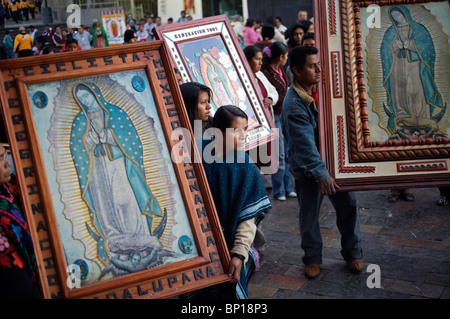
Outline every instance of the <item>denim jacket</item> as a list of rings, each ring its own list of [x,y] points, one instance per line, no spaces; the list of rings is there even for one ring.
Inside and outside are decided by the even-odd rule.
[[[305,175],[317,182],[323,181],[330,176],[325,164],[320,155],[319,150],[318,119],[318,112],[313,99],[306,92],[295,80],[288,90],[283,102],[281,118],[282,128],[283,133],[288,142],[289,147],[288,156],[290,165],[290,169],[295,178],[304,178]]]

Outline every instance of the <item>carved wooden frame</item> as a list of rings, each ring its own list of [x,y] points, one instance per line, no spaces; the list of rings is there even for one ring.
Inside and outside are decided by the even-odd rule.
[[[175,180],[181,196],[198,253],[196,257],[170,263],[164,265],[93,283],[77,288],[67,284],[72,274],[68,272],[68,267],[54,209],[54,202],[51,194],[31,108],[32,101],[28,98],[27,85],[44,83],[138,70],[145,72],[154,98],[154,102],[163,132],[164,139],[158,142],[166,144],[169,150],[180,146],[179,141],[173,138],[177,128],[190,128],[181,95],[164,42],[159,40],[145,43],[81,51],[18,59],[15,63],[0,60],[0,78],[2,85],[0,92],[2,111],[15,169],[20,188],[23,208],[35,246],[39,283],[44,298],[145,298],[149,299],[166,298],[212,285],[228,281],[227,271],[230,258],[206,178],[202,165],[192,161],[185,152],[181,156],[185,159],[180,162],[172,162]],[[193,139],[190,146],[194,153],[198,152]]]
[[[319,85],[319,108],[320,134],[322,138],[321,152],[329,170],[341,186],[341,189],[366,189],[388,188],[398,184],[414,188],[419,180],[422,186],[447,184],[450,176],[447,168],[450,156],[450,137],[416,140],[403,140],[371,141],[370,134],[369,113],[367,101],[363,52],[364,48],[361,25],[360,9],[374,4],[380,6],[403,4],[416,4],[442,1],[418,0],[386,0],[366,1],[360,0],[315,0],[315,18],[320,22],[315,25],[317,44],[323,69],[322,81]],[[402,170],[397,168],[397,161],[405,161],[405,164],[418,165],[417,169]]]
[[[160,26],[155,28],[157,38],[166,42],[168,46],[174,66],[180,69],[184,81],[186,82],[194,80],[190,72],[186,61],[179,47],[182,44],[197,40],[205,40],[216,36],[220,36],[228,55],[232,58],[231,62],[237,72],[250,104],[256,116],[261,123],[260,127],[248,130],[248,140],[244,149],[249,150],[270,142],[278,138],[277,132],[272,130],[275,126],[270,111],[263,106],[261,94],[256,84],[254,75],[250,68],[243,52],[240,44],[226,15],[219,15],[206,18]],[[260,133],[259,131],[262,127],[266,129]]]

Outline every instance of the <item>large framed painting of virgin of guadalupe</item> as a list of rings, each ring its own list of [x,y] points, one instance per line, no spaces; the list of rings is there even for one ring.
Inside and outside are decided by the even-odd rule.
[[[1,104],[22,196],[22,202],[34,242],[41,289],[44,298],[166,298],[226,281],[228,277],[225,272],[229,258],[202,166],[190,160],[189,155],[179,148],[178,128],[187,128],[187,117],[169,57],[161,40],[155,42],[25,59],[21,60],[20,66],[0,62],[2,82]],[[174,160],[174,151],[182,160]]]
[[[331,172],[343,189],[362,189],[391,188],[396,186],[413,187],[448,185],[450,178],[450,110],[448,104],[450,100],[450,29],[449,19],[450,7],[449,1],[431,1],[423,0],[411,1],[397,0],[393,1],[319,0],[315,2],[315,14],[320,17],[316,32],[319,36],[318,46],[323,69],[324,80],[318,87],[322,91],[320,107],[323,111],[321,118],[322,153]]]

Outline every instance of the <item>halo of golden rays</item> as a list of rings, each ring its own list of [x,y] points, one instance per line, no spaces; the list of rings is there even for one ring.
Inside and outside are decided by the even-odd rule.
[[[153,121],[146,113],[142,105],[118,83],[103,75],[62,81],[57,95],[55,99],[55,107],[51,122],[51,127],[49,131],[50,151],[53,157],[61,199],[64,204],[64,215],[72,224],[72,237],[82,242],[85,248],[85,257],[96,262],[102,269],[106,264],[97,256],[97,243],[90,234],[86,226],[87,224],[92,230],[96,229],[91,220],[88,206],[81,196],[81,191],[78,176],[72,157],[70,146],[71,132],[74,119],[81,110],[73,95],[73,89],[77,84],[89,82],[94,83],[100,89],[105,101],[121,108],[128,116],[135,126],[143,148],[144,167],[146,182],[159,204],[162,210],[166,209],[168,217],[166,228],[160,240],[164,249],[172,250],[172,243],[177,238],[173,235],[172,230],[175,224],[176,202],[173,195],[176,187],[172,182],[162,153],[164,149],[159,142],[154,128]],[[160,223],[163,217],[154,216],[152,226],[152,233]]]

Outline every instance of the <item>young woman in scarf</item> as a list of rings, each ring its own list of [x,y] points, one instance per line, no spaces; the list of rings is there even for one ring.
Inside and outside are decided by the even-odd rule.
[[[180,84],[180,88],[191,126],[196,138],[202,137],[205,131],[212,126],[213,117],[210,114],[212,107],[210,103],[212,95],[212,90],[207,86],[203,84],[196,82],[189,82]],[[197,120],[197,124],[201,124],[201,131],[195,126]]]
[[[213,126],[215,130],[213,140],[202,139],[202,154],[203,164],[227,245],[231,255],[231,260],[228,272],[230,282],[203,289],[192,294],[194,298],[235,299],[248,299],[247,284],[255,269],[255,262],[258,258],[256,250],[251,248],[255,237],[257,226],[264,216],[264,212],[270,209],[271,205],[258,171],[248,154],[244,150],[248,122],[246,114],[236,106],[230,105],[220,106],[213,117]]]

